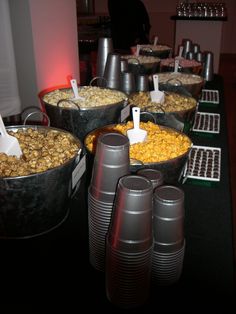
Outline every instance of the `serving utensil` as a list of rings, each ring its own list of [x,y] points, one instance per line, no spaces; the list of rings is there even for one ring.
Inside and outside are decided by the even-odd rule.
[[[136,50],[135,55],[138,56],[139,56],[141,47],[142,46],[138,44],[136,47]]]
[[[163,103],[165,99],[164,92],[160,91],[159,88],[159,82],[158,75],[156,74],[153,75],[154,90],[152,91],[150,91],[150,95],[151,99],[152,102]]]
[[[74,96],[74,100],[84,100],[84,97],[79,96],[77,81],[76,79],[71,79],[70,82],[73,90]]]
[[[21,149],[18,141],[16,137],[9,135],[7,132],[3,121],[1,115],[0,116],[0,152],[9,155],[13,155],[19,158],[22,154],[22,150]]]
[[[175,57],[176,60],[184,59],[183,58],[182,54],[183,56],[183,51],[184,47],[182,46],[179,47],[179,52],[178,56]]]
[[[155,36],[154,39],[154,46],[156,46],[158,42],[158,36]]]
[[[135,144],[136,143],[145,141],[147,137],[147,131],[142,129],[141,130],[139,126],[140,124],[140,108],[138,107],[134,107],[132,108],[132,112],[134,128],[132,129],[127,130],[127,135],[131,144]]]

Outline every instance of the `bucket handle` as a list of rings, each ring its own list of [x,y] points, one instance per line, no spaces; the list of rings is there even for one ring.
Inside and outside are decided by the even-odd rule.
[[[72,170],[77,174],[75,175],[79,175],[79,178],[74,187],[72,187],[70,197],[70,199],[73,199],[76,195],[81,183],[81,179],[85,172],[86,168],[86,151],[82,148],[78,151],[76,160],[74,169]]]
[[[107,79],[103,77],[97,76],[95,77],[90,81],[89,86],[94,86],[91,84],[97,80],[101,79],[102,80],[105,82],[105,86],[102,84],[101,86],[99,85],[97,86],[101,87],[106,87],[107,85]]]
[[[159,107],[157,108],[161,110],[163,114],[166,114],[165,110],[163,108],[159,103],[157,107]],[[151,107],[153,106],[151,105],[147,106],[146,105],[145,110],[147,110]]]
[[[131,158],[130,161],[131,166],[134,165],[134,166],[137,165],[143,165],[145,164],[141,161],[137,159],[133,158]]]
[[[144,46],[140,49],[144,51],[151,52],[152,54],[153,50],[152,48],[147,46]]]
[[[176,86],[183,86],[182,82],[177,78],[173,78],[175,77],[169,79],[165,82],[168,84]],[[169,83],[172,81],[175,81],[179,84],[173,84]]]
[[[129,60],[133,60],[136,62],[130,62],[130,63],[139,65],[140,66],[141,65],[139,59],[134,57],[130,57],[129,59],[128,57],[128,62]]]
[[[26,121],[29,120],[27,119],[33,115],[38,114],[40,114],[47,119],[47,125],[49,128],[50,124],[50,119],[48,115],[44,112],[43,113],[40,109],[39,111],[34,111],[28,114],[25,118],[23,122],[23,125],[26,125]]]
[[[63,102],[73,103],[71,104],[75,105],[76,109],[79,110],[80,110],[80,106],[71,99],[60,99],[57,103],[57,107],[59,107],[61,108],[59,109],[67,109],[69,108],[65,108],[60,107],[61,106],[59,105]],[[61,114],[61,111],[60,112]]]
[[[154,115],[150,112],[146,111],[142,111],[140,112],[140,116],[143,114],[145,114],[149,116],[150,116],[153,121],[153,123],[157,124],[156,123],[156,119]]]

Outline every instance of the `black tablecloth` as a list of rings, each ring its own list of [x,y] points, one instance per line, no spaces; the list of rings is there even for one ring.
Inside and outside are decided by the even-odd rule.
[[[215,76],[214,81],[207,84],[207,88],[219,89],[220,93],[220,106],[209,111],[221,113],[221,127],[220,134],[215,137],[206,137],[190,135],[195,145],[203,145],[221,147],[222,151],[221,178],[219,185],[214,187],[209,187],[186,184],[181,185],[185,193],[185,228],[186,248],[182,276],[177,284],[167,287],[151,287],[149,300],[145,306],[129,312],[178,313],[204,312],[208,310],[212,312],[217,310],[229,313],[229,307],[233,306],[231,313],[235,310],[233,302],[235,293],[232,230],[232,216],[228,156],[227,134],[223,95],[223,82],[221,76]],[[77,313],[84,305],[88,311],[93,309],[105,312],[123,312],[112,305],[106,298],[104,274],[96,271],[89,263],[88,252],[88,229],[86,201],[85,182],[83,177],[79,191],[71,201],[69,215],[65,222],[53,231],[41,236],[24,240],[14,240],[0,239],[1,252],[0,263],[1,269],[0,292],[1,304],[6,303],[9,310],[14,304],[18,309],[22,307],[32,313],[45,313],[47,309],[55,310],[65,305],[69,310],[69,306],[74,306]]]

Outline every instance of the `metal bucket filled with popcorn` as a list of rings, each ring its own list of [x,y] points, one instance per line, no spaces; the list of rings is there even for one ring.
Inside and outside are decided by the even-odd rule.
[[[77,168],[80,163],[81,159],[82,144],[80,140],[70,133],[66,131],[50,127],[42,126],[7,126],[7,132],[17,138],[20,144],[23,153],[20,158],[0,153],[0,238],[27,238],[43,234],[52,230],[61,224],[66,218],[69,212],[69,208],[68,204],[73,192],[78,189],[80,183],[80,179],[75,179]]]

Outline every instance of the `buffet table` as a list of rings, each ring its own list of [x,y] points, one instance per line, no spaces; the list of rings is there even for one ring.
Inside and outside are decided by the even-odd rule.
[[[235,286],[234,281],[234,262],[233,253],[231,200],[228,159],[227,133],[224,106],[222,77],[216,75],[213,82],[208,82],[207,88],[218,89],[220,94],[220,106],[210,110],[221,114],[221,127],[220,134],[215,137],[205,137],[194,135],[190,135],[195,145],[222,147],[221,180],[217,186],[211,187],[189,184],[180,185],[185,193],[185,230],[186,248],[182,276],[177,284],[167,287],[151,287],[150,297],[147,303],[136,311],[149,313],[168,312],[188,313],[218,310],[226,312],[234,303]],[[9,304],[19,304],[24,308],[28,308],[30,303],[37,311],[45,309],[45,304],[52,309],[66,305],[67,309],[71,306],[76,306],[76,310],[85,307],[87,312],[95,308],[107,312],[119,312],[106,298],[104,274],[93,269],[89,262],[88,255],[88,226],[86,201],[87,195],[85,186],[86,182],[84,174],[79,190],[69,205],[70,209],[67,219],[56,229],[42,236],[21,240],[1,239],[1,299]]]

